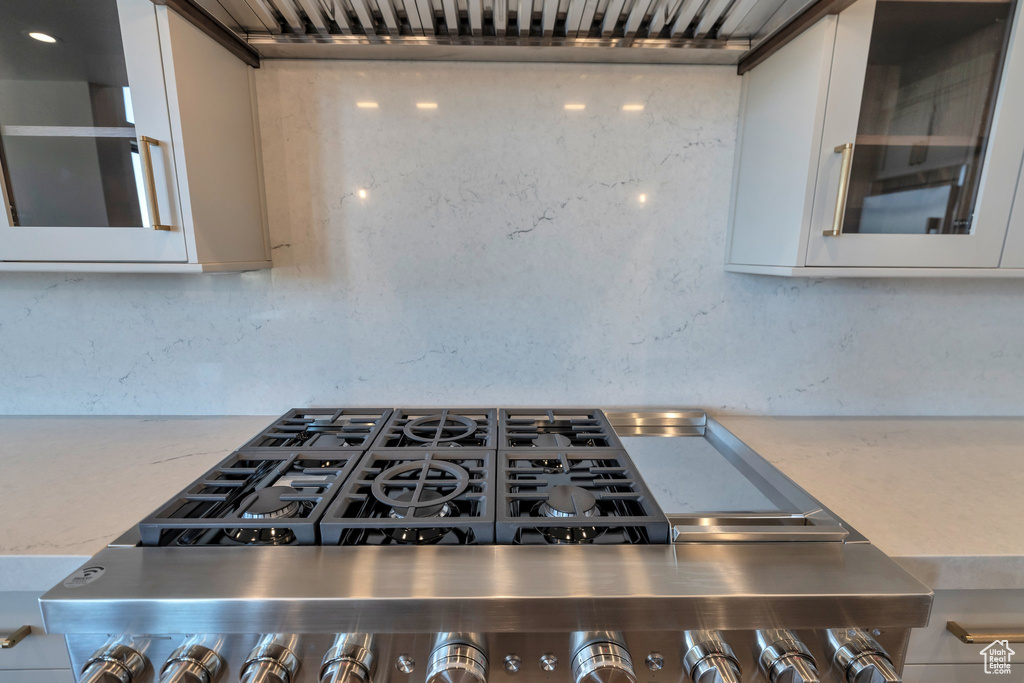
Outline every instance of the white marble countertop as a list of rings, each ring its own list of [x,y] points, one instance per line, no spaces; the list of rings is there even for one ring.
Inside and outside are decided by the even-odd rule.
[[[731,417],[719,421],[932,588],[1024,588],[1024,418],[789,418]],[[47,589],[267,424],[270,416],[224,417],[0,417],[0,468],[6,492],[0,500],[0,591]],[[671,509],[671,474],[659,471],[654,493],[667,509]]]

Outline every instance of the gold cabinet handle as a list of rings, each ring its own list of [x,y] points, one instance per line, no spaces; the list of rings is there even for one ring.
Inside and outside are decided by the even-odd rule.
[[[14,647],[19,642],[31,633],[31,626],[27,625],[24,625],[12,633],[6,636],[0,636],[0,649],[9,649]]]
[[[150,145],[160,145],[159,140],[146,136],[140,136],[140,153],[145,179],[150,218],[153,229],[168,231],[172,229],[170,225],[161,224],[155,182]]]
[[[849,142],[834,148],[834,153],[841,153],[841,160],[839,185],[833,219],[832,229],[823,231],[824,236],[840,236],[842,233],[851,174],[854,144]]]
[[[989,643],[999,640],[1005,640],[1011,643],[1024,643],[1024,629],[973,629],[969,630],[954,621],[947,621],[945,629],[954,635],[963,642],[968,644],[983,643]]]

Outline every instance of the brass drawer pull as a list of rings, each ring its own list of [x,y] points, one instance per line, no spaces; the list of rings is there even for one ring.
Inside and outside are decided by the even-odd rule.
[[[140,153],[145,179],[150,218],[153,230],[170,231],[172,226],[161,224],[160,219],[154,172],[150,149],[150,145],[159,145],[159,140],[147,136],[140,136]]]
[[[834,153],[841,153],[839,185],[833,219],[832,229],[823,231],[824,236],[840,236],[842,233],[851,174],[854,147],[853,143],[845,143],[834,148]]]
[[[1007,629],[973,629],[969,630],[954,621],[947,621],[946,629],[964,643],[972,644],[979,643],[988,643],[999,640],[1004,640],[1011,643],[1024,643],[1024,629],[1011,630]]]
[[[31,633],[31,626],[28,625],[24,625],[9,635],[5,636],[0,636],[0,648],[5,649],[13,648],[19,642]]]

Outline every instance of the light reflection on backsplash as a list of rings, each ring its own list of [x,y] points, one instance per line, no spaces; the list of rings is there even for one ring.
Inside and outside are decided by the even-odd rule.
[[[740,83],[732,67],[268,61],[256,72],[274,270],[211,276],[6,274],[0,300],[0,413],[279,413],[292,406],[338,404],[694,405],[739,412],[806,414],[1024,414],[1024,340],[1019,333],[1024,282],[911,280],[807,281],[727,274],[723,267]],[[565,111],[566,104],[586,104],[585,110]]]

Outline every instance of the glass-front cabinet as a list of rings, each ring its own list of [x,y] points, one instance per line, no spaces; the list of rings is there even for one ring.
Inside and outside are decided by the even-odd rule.
[[[858,70],[830,86],[826,111],[837,113],[826,125],[819,165],[820,183],[812,211],[812,225],[806,264],[813,266],[998,266],[1008,218],[1008,205],[987,203],[982,184],[993,172],[1017,175],[1020,156],[1000,170],[998,155],[990,155],[995,128],[1022,125],[997,115],[1001,80],[1011,32],[1014,5],[1009,2],[954,2],[923,0],[862,0],[838,19],[833,71]],[[866,45],[859,35],[870,34]]]
[[[144,0],[4,0],[0,14],[0,192],[0,272],[34,270],[134,272],[199,272],[270,267],[254,101],[253,59],[246,61],[168,7]]]
[[[171,133],[154,10],[150,3],[95,0],[86,3],[61,0],[13,0],[4,4],[4,34],[0,44],[0,154],[6,210],[0,214],[0,255],[5,260],[186,262],[186,245],[178,211],[173,160],[168,143]]]
[[[837,16],[830,16],[746,74],[729,263],[730,269],[759,273],[758,266],[812,269],[806,275],[829,274],[823,268],[846,268],[854,276],[857,268],[895,268],[992,269],[1000,267],[1024,151],[1024,54],[1017,3],[1004,0],[859,0]],[[766,127],[762,116],[773,108],[803,119],[806,125],[787,134],[787,126]],[[790,182],[771,197],[757,185]],[[782,179],[769,178],[759,164],[789,174]]]

